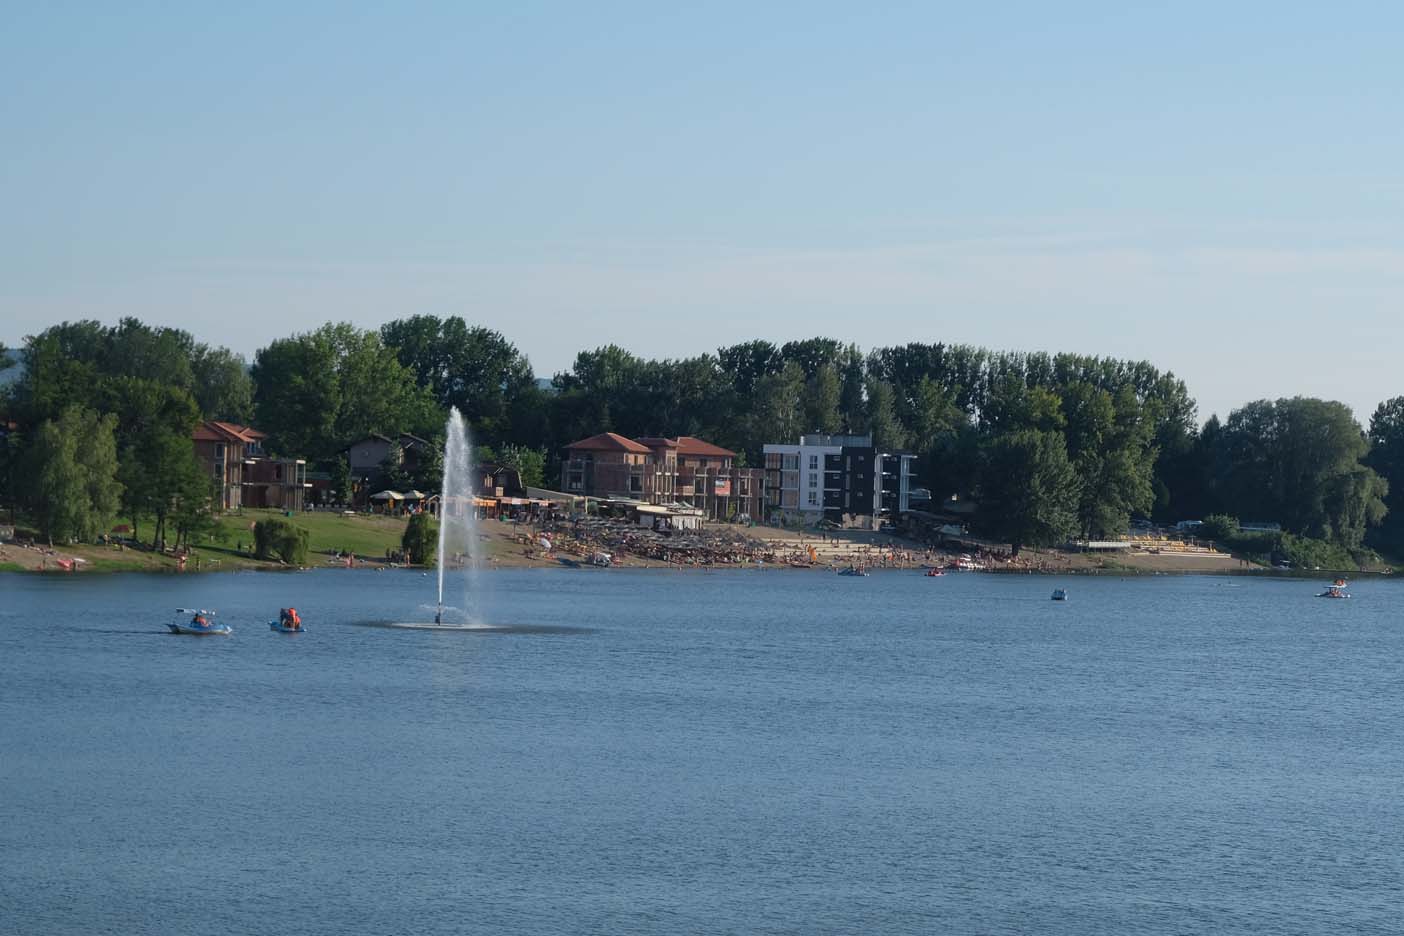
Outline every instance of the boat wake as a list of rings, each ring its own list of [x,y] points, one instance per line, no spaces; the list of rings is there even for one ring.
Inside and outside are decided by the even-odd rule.
[[[507,624],[503,625],[478,623],[452,623],[436,624],[431,622],[371,621],[357,622],[360,626],[399,630],[412,630],[439,633],[516,634],[549,634],[572,635],[595,633],[593,628],[556,625]]]

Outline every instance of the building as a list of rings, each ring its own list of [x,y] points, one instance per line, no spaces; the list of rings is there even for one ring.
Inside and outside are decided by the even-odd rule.
[[[353,500],[359,504],[365,504],[370,496],[388,486],[387,465],[398,445],[398,466],[404,473],[412,475],[418,472],[431,447],[428,441],[408,433],[400,433],[394,438],[374,433],[351,444],[346,453],[353,491]]]
[[[305,500],[305,492],[309,487],[305,459],[270,458],[264,453],[263,442],[268,436],[257,429],[221,421],[206,421],[194,429],[193,442],[197,461],[213,480],[216,488],[216,507],[222,511],[245,507],[302,510]]]
[[[570,495],[634,501],[655,506],[684,506],[700,510],[703,517],[714,520],[759,517],[764,504],[764,471],[738,467],[736,453],[694,437],[647,437],[636,440],[607,432],[576,442],[566,448],[562,469],[562,487]]]
[[[876,529],[886,520],[894,519],[909,510],[914,456],[908,453],[882,451],[874,447],[871,436],[813,434],[801,436],[798,445],[776,443],[764,445],[766,482],[766,515],[774,520],[811,526],[825,520],[841,525]]]

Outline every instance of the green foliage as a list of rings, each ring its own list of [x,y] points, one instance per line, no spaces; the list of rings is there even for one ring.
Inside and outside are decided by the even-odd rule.
[[[180,510],[186,531],[195,527],[197,514],[209,508],[212,480],[204,473],[195,457],[193,443],[189,433],[157,426],[145,432],[124,450],[119,475],[125,486],[124,508],[132,520],[134,536],[139,536],[139,519],[148,515],[156,520],[151,543],[159,548],[166,545],[166,522],[173,511]]]
[[[1010,544],[1016,556],[1022,545],[1051,546],[1065,542],[1077,528],[1080,486],[1060,433],[1026,429],[994,436],[984,446],[977,496],[979,503],[975,526],[982,534]]]
[[[1204,518],[1196,534],[1198,538],[1221,543],[1228,543],[1240,535],[1240,529],[1239,520],[1235,517],[1222,514],[1214,514]]]
[[[331,479],[330,494],[333,500],[343,503],[350,502],[353,491],[353,483],[348,460],[343,454],[330,461],[329,472]]]
[[[839,406],[841,389],[839,376],[832,364],[825,363],[818,365],[814,374],[807,379],[802,396],[805,430],[829,433],[837,431],[840,424]]]
[[[380,329],[380,337],[386,347],[393,349],[400,363],[412,374],[417,384],[429,392],[443,411],[456,406],[478,438],[493,441],[511,436],[514,405],[524,396],[536,394],[533,372],[527,358],[499,333],[482,327],[471,327],[457,315],[441,320],[433,316],[421,315],[389,322]]]
[[[386,455],[379,466],[384,474],[384,482],[389,489],[401,491],[409,490],[412,480],[405,469],[403,448],[398,441],[392,441],[388,447]]]
[[[119,504],[122,488],[116,477],[117,464],[114,434],[115,418],[110,415],[103,416],[83,407],[69,406],[55,419],[42,422],[28,454],[26,472],[29,482],[29,502],[42,534],[52,542],[91,541],[110,528]]]
[[[281,453],[295,453],[313,459],[333,459],[352,441],[375,432],[393,437],[401,432],[426,433],[442,424],[442,416],[428,390],[417,385],[413,374],[401,364],[394,350],[385,346],[376,332],[364,331],[345,323],[325,325],[314,331],[275,341],[257,353],[253,370],[255,412],[259,427],[270,435],[270,448]]]
[[[897,450],[905,448],[907,440],[907,432],[897,418],[895,407],[895,393],[891,385],[882,380],[870,378],[866,387],[868,428],[873,437],[873,444],[879,448],[889,450]]]
[[[1366,530],[1384,519],[1387,484],[1361,462],[1368,452],[1368,442],[1346,406],[1337,402],[1299,397],[1274,401],[1259,400],[1234,411],[1215,438],[1213,469],[1220,503],[1251,519],[1276,521],[1295,534],[1326,540],[1353,550],[1361,545]]]
[[[203,418],[245,424],[253,420],[253,384],[245,359],[224,348],[211,348],[203,343],[195,346],[191,361],[193,385],[192,392]]]
[[[274,518],[256,522],[254,529],[255,551],[256,557],[263,560],[280,559],[289,565],[296,566],[306,565],[310,535],[308,531],[286,520]]]
[[[1388,485],[1388,492],[1383,499],[1388,511],[1374,539],[1379,546],[1395,554],[1404,553],[1404,395],[1382,402],[1372,415],[1368,430],[1370,449],[1366,462]]]
[[[544,483],[546,458],[542,451],[513,445],[504,447],[497,459],[497,463],[517,470],[523,487],[541,487]]]
[[[410,563],[417,565],[427,565],[434,562],[437,540],[437,525],[429,514],[421,512],[411,516],[404,532],[401,543],[408,557]]]

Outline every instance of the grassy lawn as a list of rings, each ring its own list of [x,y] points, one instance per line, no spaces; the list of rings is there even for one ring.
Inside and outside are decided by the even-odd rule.
[[[296,525],[309,531],[309,552],[319,554],[346,549],[360,555],[373,558],[383,557],[387,549],[399,549],[407,518],[360,514],[350,517],[331,512],[303,512],[287,518],[278,510],[245,510],[241,514],[221,516],[220,523],[228,532],[227,542],[213,548],[201,547],[200,551],[208,552],[211,558],[232,559],[234,547],[241,543],[245,551],[251,550],[253,541],[252,523],[265,519],[289,519]]]

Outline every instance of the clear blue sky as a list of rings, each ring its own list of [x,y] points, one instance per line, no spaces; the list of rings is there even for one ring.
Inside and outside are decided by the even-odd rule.
[[[458,314],[506,333],[545,375],[567,367],[578,349],[615,341],[645,356],[685,356],[755,336],[778,340],[822,334],[871,346],[917,340],[1143,357],[1186,378],[1205,418],[1251,399],[1302,393],[1346,401],[1363,422],[1380,400],[1404,393],[1404,127],[1399,96],[1404,9],[1397,5],[1183,4],[727,4],[367,4],[7,4],[0,36],[0,339],[11,344],[57,320],[130,316],[180,327],[249,355],[271,339],[337,319],[369,326],[412,313]]]

